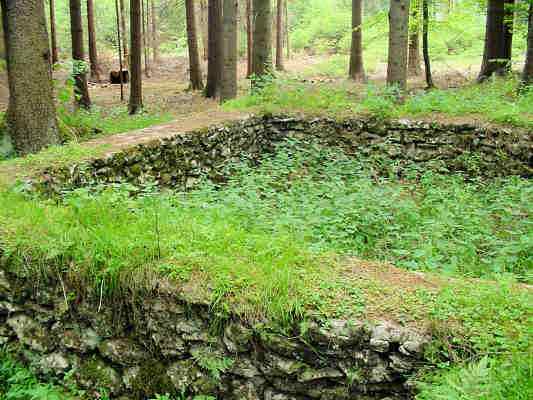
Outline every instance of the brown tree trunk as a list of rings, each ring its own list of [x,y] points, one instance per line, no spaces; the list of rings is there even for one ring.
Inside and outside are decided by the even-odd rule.
[[[533,84],[533,2],[531,2],[529,10],[528,25],[527,48],[526,58],[523,72],[522,77],[522,85],[529,85]]]
[[[84,54],[83,33],[81,6],[81,0],[70,0],[70,16],[71,28],[72,50],[72,57],[74,62],[73,71],[75,82],[75,95],[78,106],[88,109],[91,105],[87,82],[87,75],[85,58]]]
[[[408,57],[408,76],[418,76],[421,74],[420,55],[420,16],[419,12],[421,3],[417,0],[415,0],[411,5],[411,12],[409,24],[410,30],[409,34]]]
[[[49,145],[59,143],[59,137],[57,123],[50,64],[50,51],[47,32],[44,5],[43,1],[25,0],[1,0],[4,41],[6,47],[8,80],[9,86],[9,104],[6,117],[7,133],[17,152],[21,154],[26,154],[36,152]]]
[[[130,47],[131,51],[130,58],[131,63],[130,68],[130,89],[129,112],[131,114],[135,114],[141,111],[143,107],[142,84],[142,37],[141,33],[142,29],[141,0],[130,0]]]
[[[252,71],[258,80],[256,83],[260,83],[261,78],[272,73],[272,23],[271,0],[253,0],[254,29],[253,36],[253,58]]]
[[[389,19],[389,46],[388,55],[387,84],[390,86],[396,86],[402,91],[406,89],[407,74],[408,40],[408,30],[409,12],[410,0],[391,0],[390,4]]]
[[[482,82],[494,74],[504,69],[506,64],[503,60],[504,54],[504,17],[505,13],[504,8],[504,0],[488,0],[487,5],[487,13],[485,39],[485,44],[482,64],[480,73],[477,81]]]
[[[287,59],[290,59],[291,55],[290,48],[290,42],[289,25],[288,4],[288,0],[285,0],[284,5],[285,3],[285,37],[286,51],[286,55]]]
[[[54,64],[59,61],[59,57],[57,41],[56,25],[55,12],[55,0],[50,0],[49,6],[50,14],[50,27],[51,43],[52,63]]]
[[[127,69],[130,63],[128,47],[128,39],[126,33],[127,32],[126,25],[126,10],[124,2],[126,0],[119,0],[120,2],[120,18],[121,30],[123,34],[123,38],[122,45],[123,53],[124,67]]]
[[[150,78],[151,76],[151,69],[149,57],[149,39],[147,34],[148,30],[148,16],[146,0],[141,0],[142,24],[142,45],[143,49],[144,57],[145,77]]]
[[[122,43],[122,35],[126,33],[122,32],[121,33],[120,20],[119,0],[115,0],[115,4],[117,37],[119,66],[120,82],[120,96],[121,102],[124,101],[124,91],[123,72],[122,74],[123,68]]]
[[[202,41],[202,50],[203,60],[208,60],[208,13],[207,0],[201,0],[199,3],[200,8],[199,17],[200,18],[199,29],[201,33]]]
[[[503,75],[511,72],[512,66],[512,51],[513,31],[514,27],[515,7],[515,0],[505,0],[505,4],[504,29],[503,27],[504,33],[502,55],[502,59],[504,60],[505,64],[503,68],[498,72]]]
[[[159,40],[157,28],[157,15],[155,3],[155,0],[151,0],[151,38],[152,42],[153,60],[154,64],[159,62]]]
[[[423,53],[425,68],[425,75],[427,88],[430,89],[434,87],[433,79],[432,76],[430,59],[429,52],[429,4],[429,0],[422,0],[423,26],[422,25],[423,43]]]
[[[247,77],[250,77],[253,73],[253,33],[252,10],[252,0],[246,0],[246,19],[247,41]]]
[[[190,88],[193,90],[199,90],[203,89],[202,73],[199,54],[198,45],[194,4],[194,0],[185,0],[188,47],[189,58]]]
[[[87,0],[87,14],[88,30],[89,52],[90,63],[91,79],[98,81],[100,81],[100,67],[98,62],[98,58],[96,36],[95,30],[94,7],[94,0]]]
[[[223,56],[222,52],[223,52],[221,36],[222,30],[222,0],[209,0],[208,5],[208,64],[207,83],[205,93],[205,97],[212,98],[218,96],[220,89],[220,83],[222,70]]]
[[[277,7],[276,30],[276,71],[284,71],[284,62],[283,58],[284,54],[283,52],[284,32],[285,32],[284,25],[284,20],[283,16],[284,12],[284,0],[277,0]]]
[[[238,0],[223,0],[223,65],[221,87],[221,102],[237,97],[237,31],[238,27],[237,23],[238,9]]]
[[[361,82],[365,80],[365,76],[363,63],[362,44],[362,0],[352,0],[352,30],[351,47],[350,58],[349,75],[351,79]]]

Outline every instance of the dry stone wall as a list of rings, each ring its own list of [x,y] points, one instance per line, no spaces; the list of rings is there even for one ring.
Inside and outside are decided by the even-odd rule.
[[[8,273],[5,265],[0,271],[0,343],[16,353],[39,374],[48,378],[61,378],[69,373],[79,386],[87,388],[91,393],[106,389],[113,399],[147,399],[157,393],[171,393],[192,400],[196,395],[212,396],[217,399],[282,400],[322,399],[395,400],[412,398],[412,386],[409,379],[424,363],[424,349],[429,339],[416,330],[404,328],[385,322],[333,320],[326,323],[310,321],[291,327],[283,334],[267,322],[252,326],[232,317],[213,330],[214,316],[207,305],[184,300],[171,291],[150,294],[118,307],[81,297],[68,283],[26,281]]]
[[[47,170],[34,182],[39,189],[52,193],[93,184],[129,182],[139,185],[151,180],[162,186],[186,189],[193,187],[201,175],[206,175],[215,180],[223,180],[225,167],[229,163],[244,158],[256,160],[266,153],[274,151],[277,144],[286,139],[313,140],[326,145],[339,146],[349,154],[388,157],[396,161],[400,166],[415,163],[424,168],[433,168],[443,166],[452,171],[461,171],[467,174],[485,177],[516,175],[527,177],[533,176],[533,132],[514,132],[504,129],[484,129],[466,125],[447,125],[405,121],[385,121],[354,119],[338,121],[324,118],[312,119],[277,116],[264,116],[236,122],[223,126],[215,126],[205,130],[186,133],[131,148],[108,157],[61,168]]]

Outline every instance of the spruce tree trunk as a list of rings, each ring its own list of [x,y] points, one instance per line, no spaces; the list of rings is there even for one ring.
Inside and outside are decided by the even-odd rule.
[[[200,8],[199,16],[200,18],[199,31],[200,29],[202,40],[202,50],[203,60],[208,60],[208,13],[207,0],[200,0],[199,4]]]
[[[56,25],[55,12],[55,0],[50,0],[49,4],[50,18],[50,29],[51,41],[52,63],[54,64],[59,61],[59,55],[57,41]]]
[[[504,53],[505,38],[504,29],[504,0],[488,0],[487,5],[486,31],[485,34],[485,44],[482,65],[478,78],[478,82],[482,82],[494,74],[505,68]]]
[[[89,51],[90,65],[91,75],[91,79],[98,81],[100,81],[100,67],[98,61],[97,45],[96,38],[94,12],[94,0],[87,0],[87,13],[88,31]]]
[[[151,38],[152,42],[153,60],[154,64],[159,62],[159,40],[157,28],[157,15],[155,3],[155,0],[151,0]]]
[[[365,76],[363,63],[362,34],[362,0],[352,0],[352,24],[351,47],[350,57],[349,76],[353,80],[361,82],[365,81]]]
[[[258,80],[257,84],[264,76],[269,75],[272,71],[272,19],[271,4],[270,0],[253,0],[253,13],[255,21],[253,36],[253,56],[252,71]]]
[[[408,76],[419,76],[421,72],[420,59],[420,46],[419,33],[418,28],[412,32],[409,36],[408,59]]]
[[[208,5],[208,62],[207,83],[205,91],[205,96],[209,98],[214,98],[218,96],[220,91],[220,83],[222,71],[223,56],[223,52],[221,36],[222,32],[222,0],[209,0]]]
[[[423,24],[422,31],[423,37],[423,53],[425,68],[425,75],[427,88],[430,89],[434,87],[433,79],[432,76],[430,59],[429,52],[429,4],[429,0],[422,0]]]
[[[69,0],[70,10],[71,33],[72,45],[72,58],[74,63],[73,72],[75,83],[75,98],[77,105],[86,109],[89,109],[91,105],[88,88],[86,67],[84,51],[83,34],[81,7],[81,0]]]
[[[189,58],[190,88],[193,90],[199,90],[203,89],[202,73],[199,54],[198,45],[195,14],[194,0],[185,0],[188,47]]]
[[[285,34],[286,54],[286,58],[289,60],[291,57],[290,44],[289,25],[288,4],[288,0],[285,0]]]
[[[252,10],[252,0],[246,0],[246,19],[247,41],[247,77],[250,77],[253,73],[253,33]]]
[[[0,0],[2,11],[2,21],[6,51],[9,92],[9,104],[6,118],[7,132],[17,152],[22,155],[39,151],[48,145],[60,143],[56,118],[56,114],[50,63],[50,51],[46,23],[44,5],[43,1],[27,0]]]
[[[146,0],[141,0],[141,10],[142,16],[141,14],[142,24],[142,45],[143,49],[144,57],[145,77],[150,78],[151,76],[151,69],[149,57],[149,39],[147,34],[148,32],[148,17]]]
[[[142,28],[141,0],[130,0],[130,47],[131,51],[130,56],[130,77],[131,75],[130,85],[129,114],[135,114],[141,111],[143,106],[142,89],[142,38],[141,34]]]
[[[126,32],[127,32],[126,25],[126,8],[124,2],[126,0],[119,0],[120,4],[120,20],[122,36],[123,40],[122,39],[123,58],[124,66],[127,70],[130,63],[130,59],[128,47],[128,38]]]
[[[502,54],[502,58],[506,64],[498,71],[500,75],[504,75],[511,72],[512,66],[512,51],[513,31],[514,27],[515,7],[515,0],[505,0],[504,8],[505,6],[504,27],[503,29],[504,33]]]
[[[533,2],[531,2],[529,10],[528,25],[527,48],[526,58],[523,72],[522,77],[522,85],[529,85],[533,84]]]
[[[284,9],[284,0],[277,0],[276,36],[276,71],[284,71],[284,62],[283,57],[284,55],[283,51],[284,33],[284,21],[283,17]]]
[[[124,90],[123,73],[122,73],[124,65],[123,63],[122,46],[122,35],[125,35],[125,32],[121,32],[120,22],[120,18],[119,1],[115,0],[116,25],[117,37],[117,45],[119,65],[120,81],[120,98],[121,102],[124,101]]]
[[[410,0],[390,0],[389,25],[389,46],[388,55],[387,84],[390,86],[396,86],[401,90],[406,90],[407,83],[408,41],[409,12]]]
[[[221,102],[237,97],[237,47],[238,13],[239,9],[237,0],[223,0],[223,57],[224,63],[222,72],[221,89]]]

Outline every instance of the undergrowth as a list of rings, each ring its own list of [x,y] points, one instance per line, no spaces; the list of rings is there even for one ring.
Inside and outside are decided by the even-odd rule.
[[[364,87],[336,84],[310,84],[294,79],[280,79],[272,81],[261,90],[225,103],[226,109],[251,109],[266,113],[276,113],[294,111],[318,114],[353,115],[354,113],[385,118],[416,117],[427,116],[437,113],[447,116],[456,117],[460,116],[479,117],[490,122],[528,128],[533,128],[533,89],[526,90],[518,94],[516,90],[518,82],[513,79],[495,79],[483,84],[474,84],[454,89],[436,89],[428,91],[416,91],[407,95],[400,104],[397,100],[396,91],[370,83]]]
[[[223,186],[205,181],[198,190],[188,193],[158,193],[150,184],[141,189],[126,185],[107,188],[87,188],[64,194],[60,201],[28,198],[20,194],[5,191],[0,194],[0,234],[4,265],[33,275],[80,275],[109,296],[119,296],[122,288],[149,285],[148,275],[167,276],[196,296],[204,296],[212,305],[213,312],[223,318],[232,312],[252,321],[266,318],[284,325],[312,315],[316,318],[392,318],[401,323],[430,326],[437,345],[431,355],[440,370],[422,392],[420,399],[443,399],[457,389],[457,400],[498,398],[501,387],[482,386],[491,396],[475,397],[476,375],[498,382],[500,366],[510,362],[517,370],[515,388],[526,388],[527,365],[520,360],[529,351],[531,290],[516,281],[530,283],[533,263],[532,186],[526,179],[508,178],[488,181],[468,180],[457,174],[442,175],[413,168],[398,179],[393,162],[348,158],[339,151],[290,141],[255,168],[246,163],[229,166],[233,177]],[[401,287],[395,282],[376,278],[367,272],[376,267],[352,257],[388,261],[406,269],[438,273],[423,275],[429,286]],[[389,170],[389,174],[377,175],[377,170]]]

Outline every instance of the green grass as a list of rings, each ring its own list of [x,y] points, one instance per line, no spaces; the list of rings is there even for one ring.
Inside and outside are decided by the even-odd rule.
[[[8,266],[30,274],[41,273],[55,277],[59,270],[74,280],[81,275],[96,289],[104,282],[105,293],[119,300],[124,287],[142,290],[163,275],[182,287],[186,295],[211,301],[214,312],[224,319],[231,311],[250,321],[269,319],[284,325],[312,316],[319,318],[391,318],[406,324],[430,326],[436,342],[432,356],[440,368],[436,374],[420,377],[426,384],[419,399],[442,399],[455,389],[459,400],[484,399],[475,395],[481,388],[495,398],[503,390],[520,390],[527,385],[527,369],[520,355],[530,350],[532,293],[516,281],[531,282],[533,235],[532,219],[533,187],[529,181],[517,178],[468,182],[458,175],[443,176],[414,169],[402,181],[395,177],[392,163],[378,165],[391,171],[390,178],[376,178],[377,160],[351,159],[336,150],[290,142],[254,169],[245,164],[232,166],[232,179],[223,187],[207,182],[194,192],[157,194],[151,186],[140,189],[124,185],[112,188],[82,189],[66,195],[62,201],[32,199],[7,191],[0,194],[0,243]],[[424,275],[429,285],[397,283],[398,275],[388,280],[387,275],[373,274],[371,270],[386,271],[386,265],[359,261],[351,257],[389,261],[406,269],[439,273]],[[505,388],[493,382],[505,381],[499,366],[510,363],[516,370],[512,387]],[[475,378],[477,373],[487,377],[485,381]],[[473,396],[461,397],[465,391]]]
[[[313,85],[290,79],[280,79],[269,84],[262,90],[226,103],[225,108],[232,110],[251,109],[266,113],[276,113],[294,111],[319,114],[351,115],[355,114],[370,115],[382,118],[421,117],[430,116],[436,113],[452,117],[472,117],[500,124],[504,124],[518,127],[533,128],[533,89],[517,94],[516,89],[519,83],[512,79],[495,79],[481,85],[474,84],[455,89],[420,91],[407,95],[403,103],[397,103],[394,91],[371,84],[364,87],[338,84],[317,84]]]

